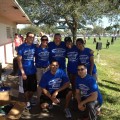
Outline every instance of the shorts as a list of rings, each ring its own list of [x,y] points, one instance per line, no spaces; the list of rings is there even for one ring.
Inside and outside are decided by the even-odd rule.
[[[72,90],[75,91],[75,82],[77,75],[75,74],[71,74],[73,73],[68,72],[68,76],[70,80],[70,82],[72,86]]]
[[[23,86],[24,92],[30,91],[33,92],[37,91],[37,83],[36,74],[32,74],[34,75],[27,75],[27,79],[25,80],[23,80]]]
[[[52,100],[48,97],[43,94],[42,94],[40,98],[40,104],[45,103],[52,104]],[[68,88],[64,90],[60,92],[59,92],[56,98],[61,99],[59,98],[64,98],[65,99],[67,94],[72,90]]]

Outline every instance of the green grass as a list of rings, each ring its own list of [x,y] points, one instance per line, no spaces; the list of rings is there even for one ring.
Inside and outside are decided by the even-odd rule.
[[[111,38],[103,38],[102,39],[100,42],[102,42],[102,50],[101,50],[98,52],[96,49],[96,44],[93,44],[93,38],[89,39],[91,40],[87,40],[86,48],[87,47],[88,47],[94,50],[95,62],[96,66],[97,64],[98,74],[98,82],[99,88],[103,96],[103,100],[104,100],[101,111],[102,111],[102,113],[99,118],[99,120],[120,120],[120,38],[117,38],[117,39],[112,46],[111,44],[109,48],[110,49],[106,49],[106,43],[107,39],[110,41],[111,41]],[[99,54],[100,55],[97,55],[97,51]],[[98,39],[97,41],[99,41]]]

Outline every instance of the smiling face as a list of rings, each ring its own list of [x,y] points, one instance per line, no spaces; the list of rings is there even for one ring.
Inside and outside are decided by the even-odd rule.
[[[52,74],[55,74],[57,70],[59,67],[59,65],[57,61],[53,61],[50,65],[50,69]]]
[[[60,45],[61,41],[61,35],[55,35],[54,37],[54,41],[56,45]]]
[[[48,43],[48,39],[47,36],[42,36],[41,40],[41,44],[43,47],[47,47]]]
[[[66,47],[70,49],[71,47],[72,49],[73,43],[72,42],[66,42]]]
[[[28,44],[32,44],[34,39],[34,34],[31,33],[27,35],[26,40]]]
[[[83,65],[79,65],[77,71],[78,71],[78,75],[82,78],[84,78],[87,74],[87,68]]]

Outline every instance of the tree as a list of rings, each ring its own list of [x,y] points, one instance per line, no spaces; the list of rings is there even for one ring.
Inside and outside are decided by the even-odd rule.
[[[115,15],[119,14],[119,0],[30,0],[18,0],[30,17],[33,23],[37,25],[42,24],[42,23],[50,25],[54,25],[59,22],[60,18],[64,19],[64,20],[63,24],[67,24],[73,36],[73,41],[75,42],[76,39],[77,29],[86,25],[87,24],[93,24],[99,17],[100,19],[102,15],[113,15],[114,12],[114,16]]]

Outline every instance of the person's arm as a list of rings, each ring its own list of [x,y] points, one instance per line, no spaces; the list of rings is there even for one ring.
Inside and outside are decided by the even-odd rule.
[[[22,76],[22,77],[25,81],[27,78],[27,77],[24,71],[22,63],[22,56],[18,55],[17,57],[19,69],[20,69]]]
[[[69,87],[70,83],[71,82],[68,82],[64,83],[64,85],[54,92],[52,95],[53,98],[57,98],[56,97],[60,91],[62,91],[67,88]]]
[[[42,91],[44,94],[46,96],[52,100],[52,97],[50,93],[47,89],[43,88],[42,87]]]
[[[80,90],[78,89],[76,89],[76,97],[78,104],[80,103],[81,99],[80,94]]]
[[[95,92],[91,93],[91,95],[89,97],[82,101],[81,102],[83,105],[89,102],[96,101],[98,96],[98,93],[96,92]]]

